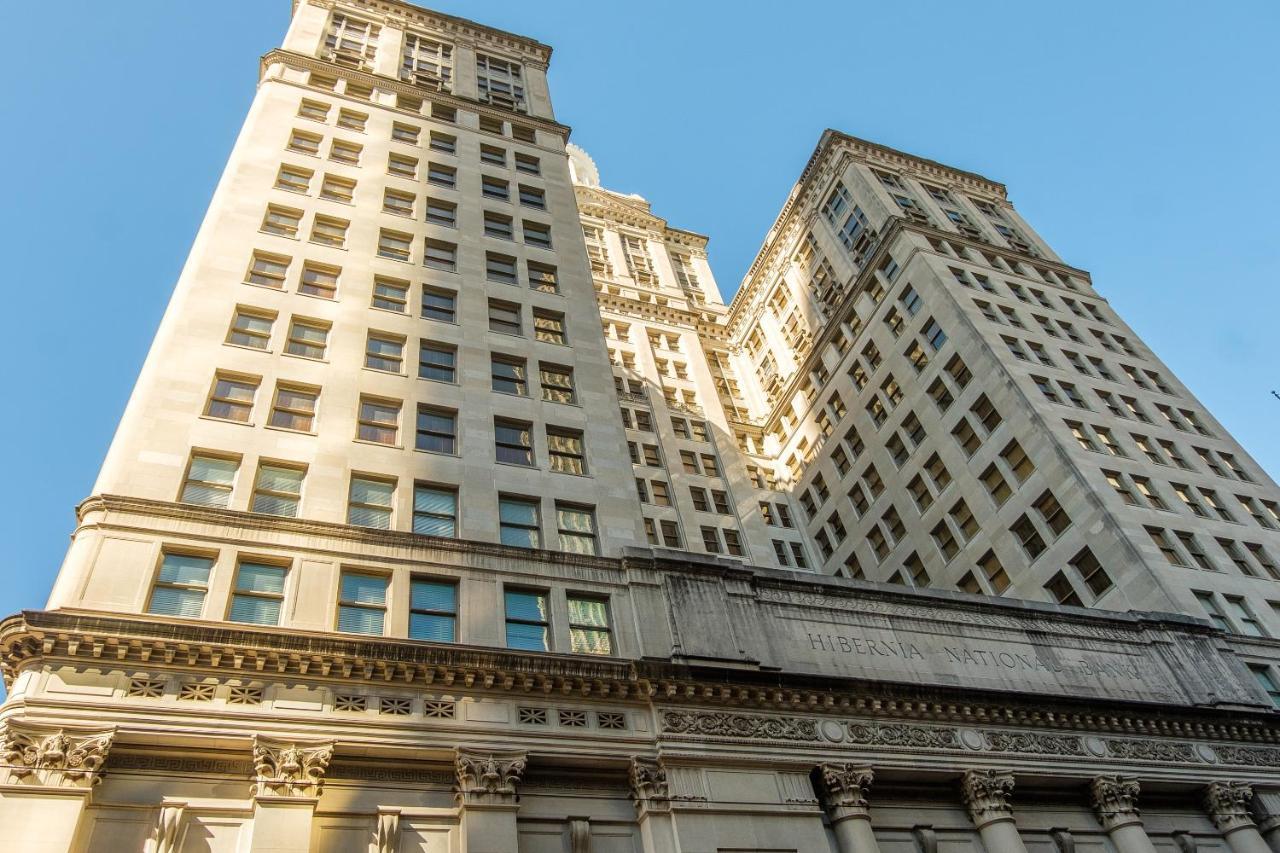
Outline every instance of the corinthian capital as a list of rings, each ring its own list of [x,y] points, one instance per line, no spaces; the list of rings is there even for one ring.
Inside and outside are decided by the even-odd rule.
[[[1253,789],[1245,783],[1228,781],[1211,783],[1204,788],[1202,794],[1202,801],[1204,808],[1220,832],[1225,833],[1255,825],[1250,815],[1250,802],[1253,797]]]
[[[830,813],[841,812],[845,817],[855,814],[866,815],[868,807],[868,792],[874,778],[874,774],[871,768],[847,763],[823,763],[818,768],[823,806]]]
[[[979,828],[996,821],[1014,819],[1009,799],[1015,786],[1013,773],[987,769],[966,771],[961,781],[961,792],[963,801],[973,821]]]
[[[320,794],[325,774],[334,750],[333,741],[297,741],[255,736],[253,747],[255,771],[255,796],[314,797]]]
[[[115,729],[47,726],[13,720],[8,720],[0,724],[0,781],[47,786],[54,787],[91,788],[101,781],[101,771],[115,736]]]
[[[1092,780],[1090,787],[1090,802],[1100,822],[1107,831],[1136,822],[1140,821],[1140,814],[1137,807],[1137,801],[1140,790],[1138,782],[1131,777],[1113,776],[1099,776]]]
[[[456,752],[455,765],[458,794],[464,804],[515,804],[517,789],[526,765],[526,753],[521,751],[481,750],[460,747]]]
[[[659,760],[632,756],[629,772],[629,779],[632,795],[638,805],[649,805],[665,803],[670,799],[669,783],[666,770]]]

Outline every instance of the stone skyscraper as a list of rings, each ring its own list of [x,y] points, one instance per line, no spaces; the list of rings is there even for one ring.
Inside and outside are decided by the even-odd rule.
[[[545,74],[552,49],[533,40],[393,0],[298,0],[283,46],[262,58],[261,83],[46,605],[0,622],[0,659],[9,696],[0,710],[0,839],[8,850],[177,853],[640,853],[937,853],[1280,851],[1280,490],[1093,289],[1089,274],[1060,260],[988,179],[828,130],[730,305],[723,304],[699,234],[669,224],[641,197],[611,190],[553,113]]]

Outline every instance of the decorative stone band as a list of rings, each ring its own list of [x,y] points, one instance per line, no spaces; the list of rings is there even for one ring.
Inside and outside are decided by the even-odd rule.
[[[818,766],[817,773],[819,780],[823,807],[835,820],[850,817],[868,817],[868,792],[874,778],[874,774],[871,768],[847,763],[825,763]]]
[[[1202,803],[1218,830],[1225,834],[1241,829],[1256,826],[1250,815],[1250,802],[1253,797],[1253,789],[1245,783],[1227,781],[1210,783],[1202,790]]]
[[[455,767],[459,800],[465,806],[494,805],[513,805],[518,801],[517,788],[527,764],[527,755],[524,751],[460,748],[455,753]]]
[[[669,807],[670,797],[670,789],[666,769],[659,760],[633,756],[629,770],[629,779],[632,795],[638,810],[664,810]]]
[[[321,791],[325,774],[334,751],[334,741],[308,741],[277,739],[259,735],[254,738],[253,750],[255,778],[254,796],[299,797],[318,797]]]
[[[1015,784],[1013,773],[988,769],[984,770],[968,770],[961,779],[961,791],[962,799],[975,825],[980,829],[989,824],[1001,821],[1013,821],[1013,812],[1009,800]]]
[[[1100,822],[1107,832],[1132,824],[1141,822],[1137,801],[1140,790],[1139,784],[1134,778],[1115,775],[1095,777],[1089,786],[1090,802]]]
[[[11,719],[0,723],[0,782],[55,787],[90,789],[101,781],[102,769],[115,736],[115,728],[49,726]]]

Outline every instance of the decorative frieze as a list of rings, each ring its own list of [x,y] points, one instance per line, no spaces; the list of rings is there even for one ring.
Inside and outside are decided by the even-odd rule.
[[[1245,783],[1229,781],[1212,782],[1202,790],[1202,805],[1220,832],[1226,833],[1245,828],[1255,826],[1250,813],[1250,807],[1253,796],[1253,789]]]
[[[870,767],[844,763],[825,763],[818,766],[818,773],[823,807],[831,814],[841,813],[843,817],[855,814],[866,815],[869,804],[868,793],[874,778],[874,773]]]
[[[1140,790],[1139,783],[1133,777],[1111,776],[1100,776],[1093,779],[1089,787],[1090,803],[1101,824],[1109,832],[1120,827],[1140,821],[1140,814],[1137,807],[1137,800]]]
[[[1075,735],[1056,735],[1033,732],[989,731],[983,733],[987,748],[993,751],[1070,756],[1082,756],[1086,754],[1083,738]]]
[[[902,724],[889,724],[850,722],[847,726],[848,738],[851,743],[866,745],[885,746],[907,746],[919,748],[948,749],[959,749],[960,744],[958,731],[953,728],[933,727]]]
[[[976,826],[980,829],[988,824],[999,821],[1014,819],[1010,799],[1015,784],[1013,774],[1009,772],[985,769],[967,771],[961,779],[961,794],[964,804]]]
[[[0,723],[0,781],[17,784],[89,789],[101,781],[102,769],[115,736],[115,728],[64,727],[43,725],[12,719]]]
[[[455,765],[457,792],[463,805],[514,805],[517,800],[517,788],[526,767],[527,757],[525,752],[520,751],[459,748],[455,755]]]
[[[721,712],[705,712],[665,710],[662,715],[662,728],[665,733],[731,738],[784,740],[818,742],[820,738],[816,720],[796,717],[772,717]]]
[[[1110,739],[1105,742],[1107,753],[1114,758],[1138,760],[1165,763],[1201,763],[1194,747],[1188,743],[1165,740],[1147,739]]]
[[[326,772],[334,751],[334,743],[330,741],[312,742],[276,739],[259,735],[254,738],[253,750],[255,781],[254,792],[256,796],[300,797],[316,797],[320,794]]]

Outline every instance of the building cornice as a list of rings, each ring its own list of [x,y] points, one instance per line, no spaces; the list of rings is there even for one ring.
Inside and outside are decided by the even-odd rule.
[[[677,244],[704,251],[709,237],[695,232],[670,226],[666,220],[653,213],[648,203],[637,199],[630,199],[600,188],[575,184],[574,188],[580,213],[588,217],[594,217],[603,221],[642,229],[660,236],[663,241]]]

